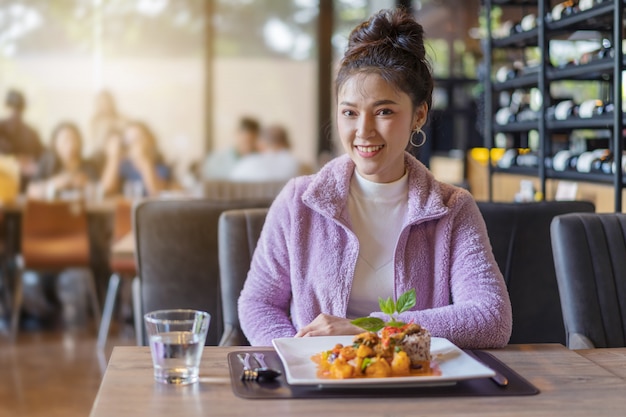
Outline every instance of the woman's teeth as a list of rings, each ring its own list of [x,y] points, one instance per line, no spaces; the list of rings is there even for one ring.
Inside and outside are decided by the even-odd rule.
[[[361,146],[357,145],[356,147],[360,152],[369,153],[378,151],[384,147],[383,145],[373,146]]]

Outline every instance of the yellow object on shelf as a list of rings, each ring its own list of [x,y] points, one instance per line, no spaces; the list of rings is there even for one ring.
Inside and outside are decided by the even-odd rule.
[[[478,162],[483,166],[487,166],[489,158],[489,149],[482,147],[479,147],[470,149],[470,158]],[[491,159],[493,165],[501,158],[504,153],[506,149],[504,148],[491,148]]]

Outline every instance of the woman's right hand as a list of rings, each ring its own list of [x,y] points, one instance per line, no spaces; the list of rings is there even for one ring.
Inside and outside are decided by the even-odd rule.
[[[47,181],[48,185],[52,187],[56,190],[61,190],[69,187],[72,183],[72,177],[70,173],[64,171],[52,177]]]
[[[355,335],[364,331],[360,328],[352,324],[349,319],[334,316],[326,314],[319,314],[313,321],[299,330],[295,336],[296,337],[328,336],[343,335]]]
[[[64,171],[49,179],[47,183],[56,190],[73,189],[81,189],[87,184],[88,180],[87,176],[81,172],[72,172]]]

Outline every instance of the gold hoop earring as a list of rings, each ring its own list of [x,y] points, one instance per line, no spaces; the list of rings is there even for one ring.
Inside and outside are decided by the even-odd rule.
[[[412,132],[410,140],[411,145],[415,147],[416,148],[418,148],[424,145],[426,141],[426,135],[424,131],[420,128],[417,128]],[[417,145],[414,141],[415,137],[420,135],[421,133],[422,139]]]

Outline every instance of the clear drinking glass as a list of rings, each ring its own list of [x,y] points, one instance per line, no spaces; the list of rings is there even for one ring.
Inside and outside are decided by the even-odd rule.
[[[154,376],[157,381],[163,383],[184,385],[198,382],[200,361],[210,322],[210,314],[202,311],[180,309],[182,310],[160,310],[151,312],[144,315],[144,319],[149,340],[154,368]]]

